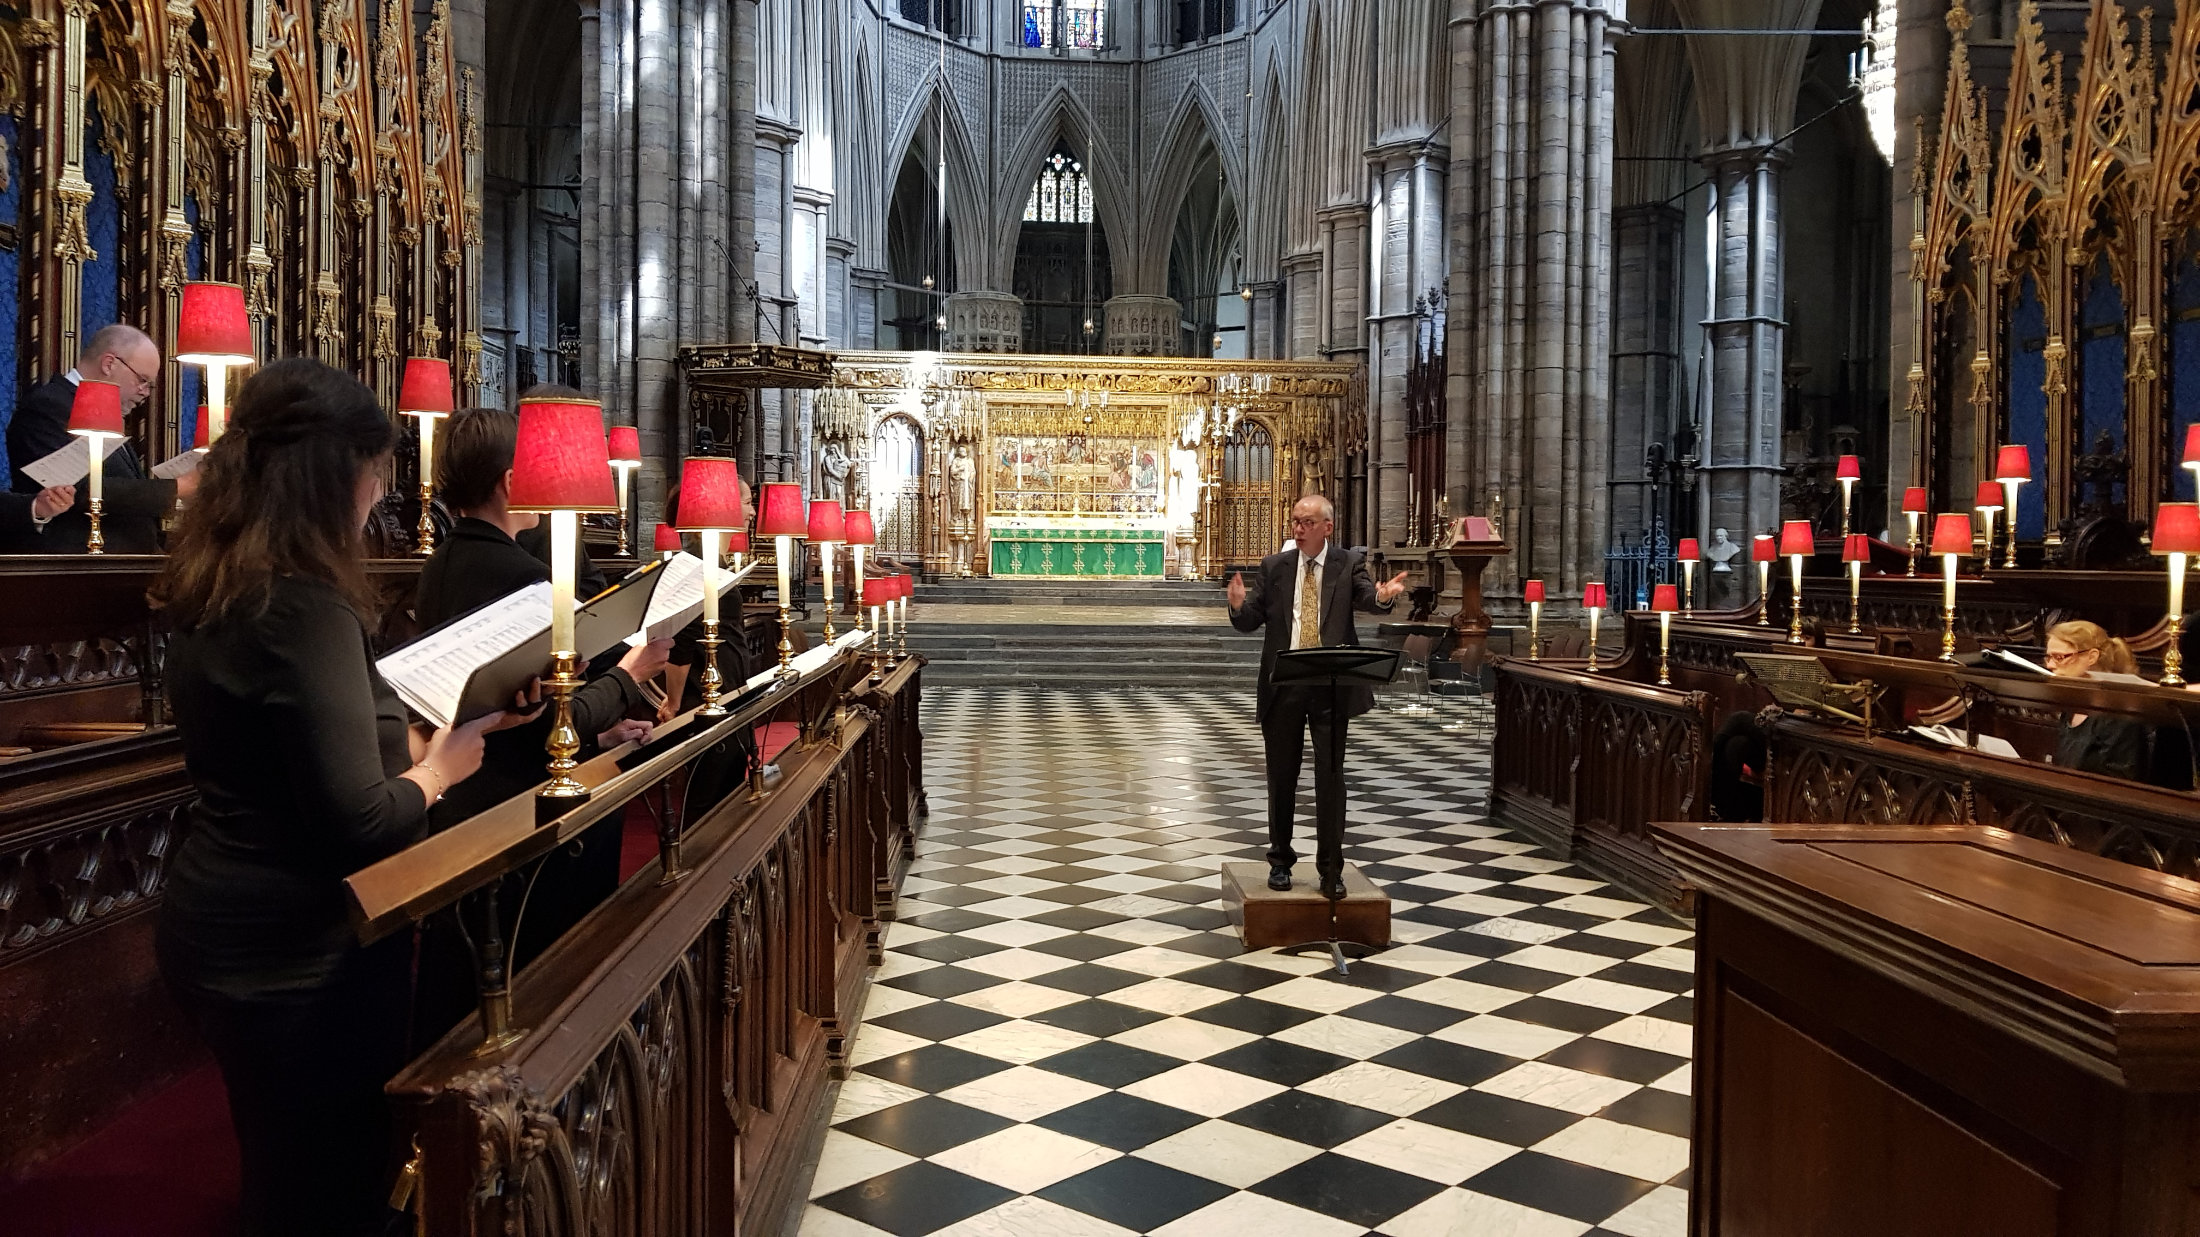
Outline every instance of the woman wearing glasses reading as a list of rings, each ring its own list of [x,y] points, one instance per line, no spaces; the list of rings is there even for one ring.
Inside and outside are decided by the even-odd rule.
[[[2060,767],[2142,782],[2149,766],[2150,728],[2137,719],[2109,714],[2074,714],[2059,733],[2053,763]],[[2046,644],[2046,664],[2055,677],[2090,678],[2095,671],[2110,674],[2135,674],[2136,662],[2124,640],[2110,636],[2099,625],[2085,621],[2070,621],[2051,627]]]

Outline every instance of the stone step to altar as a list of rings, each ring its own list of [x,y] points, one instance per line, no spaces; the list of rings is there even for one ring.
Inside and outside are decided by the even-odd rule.
[[[1207,581],[1120,581],[951,579],[917,585],[914,601],[919,604],[988,605],[1125,606],[1181,607],[1211,605],[1221,598],[1221,584]]]

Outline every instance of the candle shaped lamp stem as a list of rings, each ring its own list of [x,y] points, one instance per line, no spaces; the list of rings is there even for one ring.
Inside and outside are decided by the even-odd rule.
[[[825,643],[832,644],[837,636],[833,621],[835,592],[834,587],[834,564],[836,543],[829,541],[816,542],[820,553],[820,567],[824,603],[822,637]]]
[[[1772,562],[1768,560],[1756,562],[1759,577],[1760,595],[1759,617],[1756,624],[1761,627],[1770,627],[1769,617],[1771,601],[1771,576]]]
[[[1847,630],[1849,634],[1860,634],[1860,591],[1863,562],[1853,560],[1847,563],[1850,587],[1850,596],[1849,617]]]
[[[1683,578],[1682,591],[1682,608],[1684,613],[1693,610],[1693,579],[1696,562],[1691,559],[1682,559],[1681,564]]]
[[[228,365],[217,362],[204,363],[205,405],[209,418],[209,442],[217,441],[225,430],[227,414],[226,399],[226,376]]]
[[[416,554],[423,557],[432,555],[434,548],[434,527],[432,517],[434,470],[434,433],[437,417],[429,414],[417,414],[419,445],[419,518],[416,530]]]
[[[1598,672],[1598,631],[1601,614],[1608,600],[1608,590],[1603,581],[1592,581],[1584,584],[1582,602],[1588,617],[1587,671],[1591,673]]]
[[[885,672],[884,645],[880,624],[882,606],[872,604],[869,608],[873,648],[872,669],[869,681],[873,686],[883,682]]]
[[[1853,490],[1856,480],[1849,478],[1841,478],[1842,497],[1841,522],[1841,530],[1844,540],[1850,535],[1853,503]]]
[[[1660,624],[1660,652],[1658,670],[1658,683],[1662,686],[1672,686],[1669,669],[1670,630],[1672,615],[1672,611],[1660,611],[1658,615]]]
[[[1943,630],[1941,652],[1938,660],[1954,664],[1956,644],[1954,631],[1956,588],[1959,554],[1947,554],[1942,556],[1944,565],[1943,614]]]
[[[1908,561],[1906,574],[1911,577],[1918,576],[1918,563],[1923,547],[1920,531],[1921,513],[1914,511],[1905,511],[1908,527]]]
[[[1804,644],[1801,603],[1804,568],[1804,557],[1799,555],[1791,555],[1791,595],[1789,632],[1787,642],[1794,645]]]
[[[791,606],[791,565],[794,537],[779,534],[775,539],[775,549],[780,637],[777,648],[779,661],[777,673],[780,678],[794,678],[797,674],[792,664],[793,651],[790,635],[792,623]]]
[[[2188,554],[2183,551],[2173,551],[2168,554],[2168,599],[2167,632],[2168,638],[2163,657],[2164,673],[2160,684],[2172,687],[2183,686],[2181,641],[2182,637],[2184,597],[2184,583]]]
[[[619,511],[617,555],[624,557],[632,553],[630,485],[632,467],[621,464],[613,464]]]
[[[66,427],[68,433],[81,439],[88,456],[88,496],[90,523],[87,553],[102,554],[106,551],[103,530],[105,441],[126,436],[119,389],[116,384],[85,378],[77,384]]]
[[[552,676],[546,686],[552,697],[552,728],[546,744],[551,759],[548,768],[550,778],[536,795],[551,816],[562,815],[590,797],[587,788],[574,777],[581,740],[572,721],[571,697],[581,684],[575,634],[575,582],[580,517],[576,511],[547,512],[550,529],[552,602]]]
[[[93,554],[103,554],[105,543],[102,529],[104,460],[103,441],[105,435],[87,434],[86,438],[90,456],[89,467],[89,509],[90,529],[86,552]]]
[[[2006,479],[2001,482],[2005,492],[2006,551],[2003,566],[2010,569],[2018,568],[2017,551],[2017,508],[2019,487],[2024,483],[2020,480]]]
[[[1531,661],[1540,660],[1540,637],[1539,633],[1540,613],[1543,603],[1539,601],[1529,602],[1530,620],[1529,657]]]
[[[703,636],[699,642],[704,653],[698,716],[715,718],[725,716],[727,711],[722,703],[723,681],[716,656],[722,642],[720,634],[719,566],[721,535],[718,529],[705,529],[699,532],[704,567],[703,594]]]
[[[1602,607],[1590,607],[1587,612],[1588,618],[1587,672],[1594,673],[1599,670],[1598,657],[1598,646],[1599,626]]]

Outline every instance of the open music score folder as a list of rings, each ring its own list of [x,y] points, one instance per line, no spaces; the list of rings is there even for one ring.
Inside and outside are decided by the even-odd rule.
[[[703,562],[699,557],[683,551],[662,562],[661,581],[657,586],[642,628],[626,638],[626,643],[635,646],[674,635],[701,615],[703,604]],[[723,573],[718,590],[721,597],[755,571],[761,563],[751,561],[736,572]]]
[[[551,585],[545,580],[451,620],[378,660],[377,668],[405,703],[439,730],[504,709],[532,679],[547,674],[550,660]],[[664,575],[661,563],[650,563],[581,606],[575,612],[575,649],[584,663],[641,630]]]

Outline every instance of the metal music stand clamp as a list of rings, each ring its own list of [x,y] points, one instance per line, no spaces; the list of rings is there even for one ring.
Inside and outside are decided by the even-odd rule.
[[[1738,653],[1737,658],[1746,669],[1736,678],[1763,688],[1778,704],[1789,709],[1809,710],[1863,727],[1867,739],[1875,733],[1874,717],[1885,688],[1865,679],[1852,684],[1837,682],[1819,658],[1807,655]]]
[[[1329,689],[1332,719],[1342,718],[1341,687],[1348,685],[1380,686],[1395,680],[1402,660],[1401,650],[1348,646],[1331,646],[1279,652],[1270,675],[1271,687],[1309,689],[1325,686]],[[1326,945],[1338,975],[1349,975],[1348,959],[1337,931],[1337,898],[1328,899],[1329,934],[1326,941],[1310,942],[1278,951],[1286,952]],[[1375,951],[1362,945],[1363,957]]]

